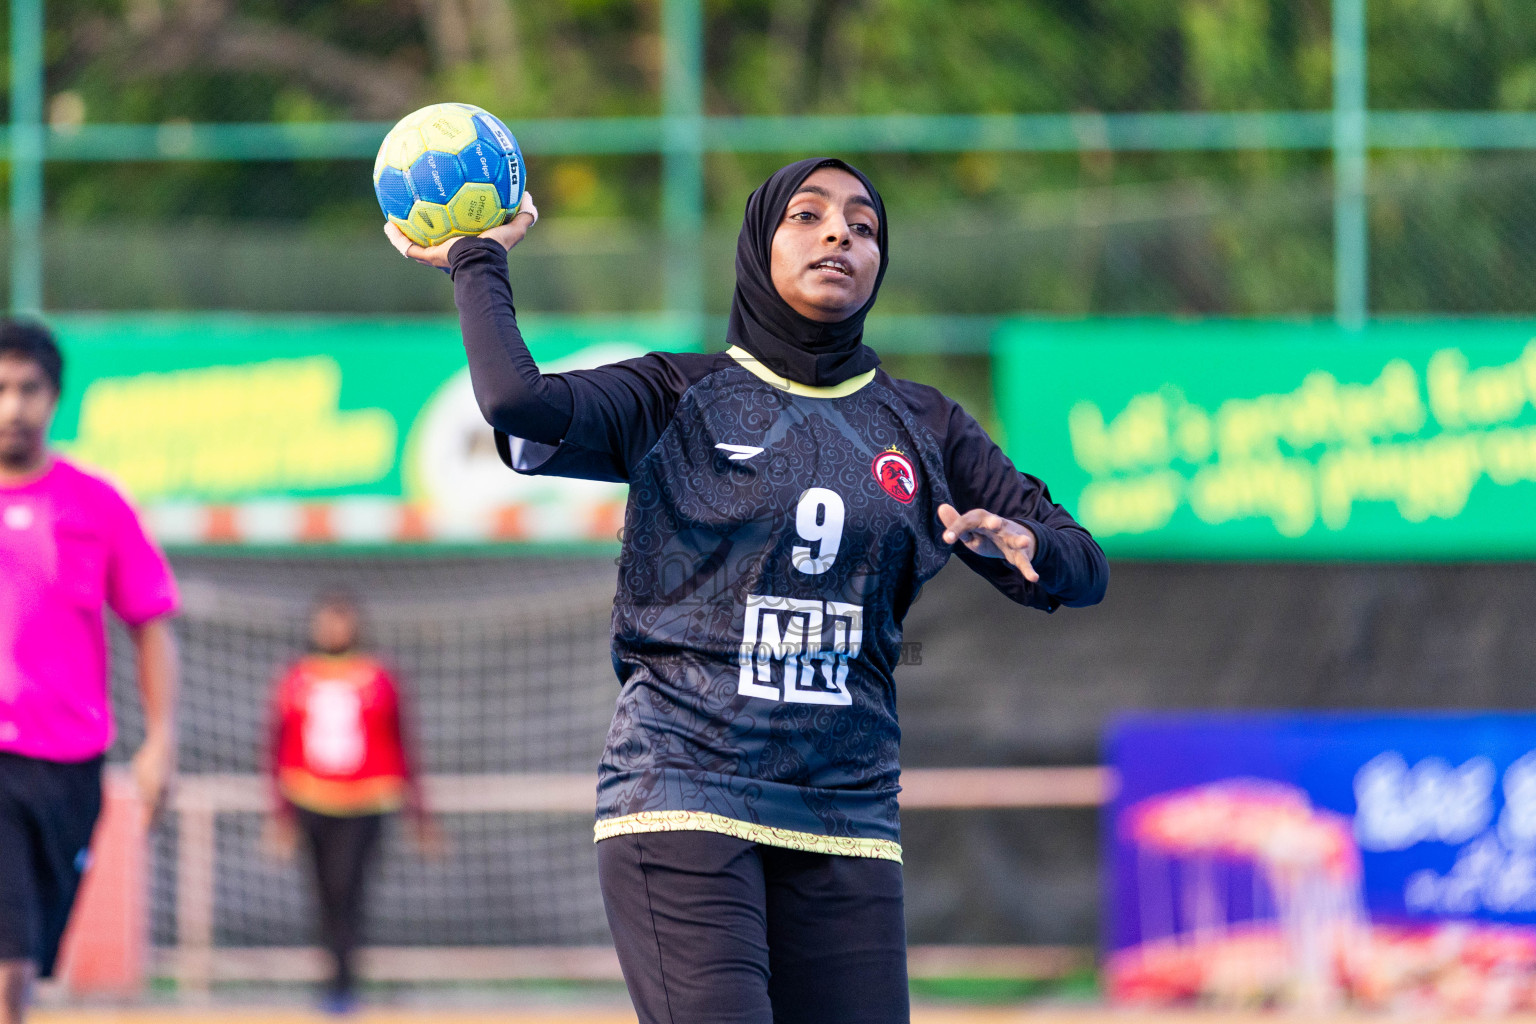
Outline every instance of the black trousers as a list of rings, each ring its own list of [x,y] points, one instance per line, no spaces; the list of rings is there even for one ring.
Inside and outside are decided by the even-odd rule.
[[[51,977],[65,928],[89,859],[88,847],[102,806],[102,757],[75,763],[58,763],[0,751],[0,960],[30,960],[41,977]]]
[[[318,897],[322,942],[333,959],[333,973],[329,988],[335,995],[350,995],[356,986],[355,954],[361,943],[361,933],[367,884],[382,833],[383,815],[331,816],[300,808],[294,808],[312,860]]]
[[[715,833],[680,831],[611,837],[598,843],[599,873],[607,914],[628,990],[642,1024],[907,1024],[909,1016],[901,866],[893,861],[798,852],[763,846]]]

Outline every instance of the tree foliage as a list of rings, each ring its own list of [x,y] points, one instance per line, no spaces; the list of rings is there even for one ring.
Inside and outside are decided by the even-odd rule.
[[[389,120],[423,103],[450,98],[483,104],[514,125],[525,118],[654,115],[661,109],[661,0],[50,0],[47,11],[48,115],[56,123]],[[1331,170],[1327,153],[1266,152],[1115,155],[1090,151],[1077,154],[853,155],[880,183],[891,207],[894,259],[886,311],[993,314],[1006,312],[1327,315],[1332,304]],[[706,111],[720,115],[1327,109],[1332,93],[1331,4],[1319,0],[705,0]],[[1533,170],[1525,157],[1461,153],[1375,155],[1371,174],[1372,304],[1381,311],[1525,311],[1536,243],[1526,225]],[[228,234],[301,253],[305,239],[372,239],[377,217],[363,164],[252,162],[243,163],[53,165],[48,178],[49,209],[60,234],[53,260],[109,259],[69,240],[107,221],[123,232]],[[1375,109],[1524,110],[1536,105],[1536,5],[1498,0],[1369,0],[1369,101]],[[529,153],[552,268],[525,302],[572,311],[653,308],[663,302],[657,268],[660,162],[654,155],[549,159]],[[717,313],[729,298],[730,244],[745,194],[791,154],[714,155],[707,160],[709,297]],[[334,290],[336,309],[441,306],[381,272]],[[137,300],[144,305],[196,305],[171,268]],[[217,302],[278,306],[282,295],[259,296],[260,274]],[[71,295],[66,305],[116,304],[95,294]]]

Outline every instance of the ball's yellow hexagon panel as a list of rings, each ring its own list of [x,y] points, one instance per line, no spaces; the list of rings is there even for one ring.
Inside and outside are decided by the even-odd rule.
[[[385,144],[386,153],[385,160],[389,165],[408,172],[413,163],[426,152],[426,146],[420,131],[415,128],[397,128],[392,131]]]
[[[446,207],[437,204],[418,201],[413,207],[409,219],[413,232],[421,238],[418,244],[433,245],[440,243],[453,234],[452,223]]]
[[[442,104],[432,104],[418,109],[406,115],[397,122],[396,128],[419,128]]]
[[[477,138],[476,130],[470,114],[455,104],[439,104],[424,122],[420,130],[428,148],[437,151],[455,154]]]
[[[424,245],[428,244],[425,238],[419,235],[417,228],[408,220],[390,214],[387,219],[398,228],[410,241],[419,245]]]
[[[454,226],[458,231],[474,233],[501,224],[505,216],[494,185],[471,183],[462,187],[448,203],[448,210]]]
[[[380,145],[373,168],[372,177],[375,185],[377,185],[381,171],[387,164],[386,157],[386,153],[390,139],[387,135]]]

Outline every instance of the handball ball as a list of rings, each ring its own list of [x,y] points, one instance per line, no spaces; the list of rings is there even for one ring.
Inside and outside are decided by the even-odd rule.
[[[475,234],[503,223],[521,204],[526,174],[523,158],[515,138],[500,120],[477,106],[457,103],[439,103],[419,109],[400,120],[384,138],[372,172],[376,195],[385,216],[412,241],[423,246],[436,245],[453,236]]]

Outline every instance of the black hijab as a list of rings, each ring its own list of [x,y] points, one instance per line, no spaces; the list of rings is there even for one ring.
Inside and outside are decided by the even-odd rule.
[[[873,305],[888,263],[886,214],[881,197],[863,173],[837,158],[813,158],[796,162],[778,170],[749,197],[737,247],[736,282],[727,334],[728,341],[752,354],[768,368],[793,381],[812,386],[833,386],[876,367],[880,360],[874,351],[862,343],[863,320]],[[842,321],[827,323],[814,321],[793,310],[778,293],[771,279],[771,244],[788,204],[805,179],[821,167],[836,167],[853,175],[865,186],[878,214],[879,269],[871,295],[861,308]]]

